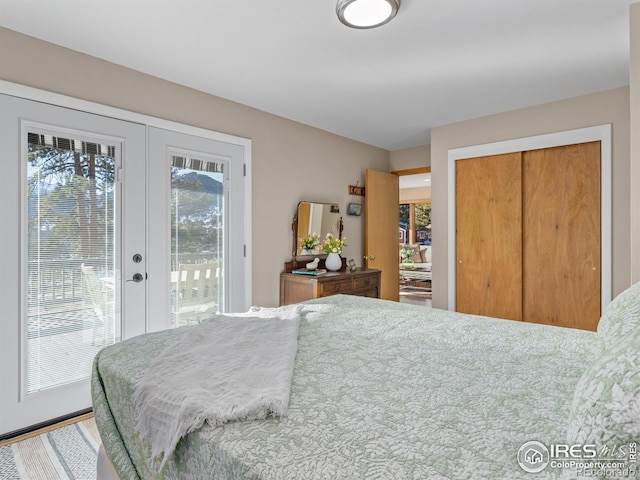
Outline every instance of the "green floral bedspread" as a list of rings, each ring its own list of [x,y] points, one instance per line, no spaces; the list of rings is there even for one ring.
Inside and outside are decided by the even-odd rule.
[[[516,455],[522,444],[533,439],[545,444],[566,442],[568,420],[574,388],[585,368],[594,362],[604,347],[597,333],[452,313],[446,311],[365,298],[340,295],[307,302],[303,312],[289,410],[286,418],[232,423],[216,429],[206,426],[182,439],[166,469],[159,478],[148,463],[150,447],[135,434],[136,414],[132,400],[134,387],[155,355],[185,332],[184,328],[140,336],[102,350],[95,359],[92,385],[95,417],[106,449],[122,480],[140,478],[201,479],[406,479],[533,478],[517,464]],[[559,473],[547,469],[536,478],[556,478]]]

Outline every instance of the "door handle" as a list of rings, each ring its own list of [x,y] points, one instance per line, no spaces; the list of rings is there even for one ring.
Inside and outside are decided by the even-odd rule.
[[[363,259],[366,261],[369,260],[369,261],[373,261],[375,260],[375,256],[373,255],[369,255],[371,256],[364,255]]]
[[[132,281],[136,283],[138,283],[142,282],[145,278],[141,273],[135,273],[130,280],[126,280],[126,282],[130,282]]]

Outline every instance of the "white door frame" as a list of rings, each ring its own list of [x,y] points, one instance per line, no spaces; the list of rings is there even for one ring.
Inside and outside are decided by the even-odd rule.
[[[455,248],[456,242],[455,203],[456,193],[455,162],[462,159],[562,146],[597,141],[601,141],[601,312],[610,303],[612,294],[612,163],[611,124],[605,124],[596,126],[528,137],[452,149],[448,150],[448,245],[448,309],[452,311],[456,310],[456,253]]]
[[[241,146],[244,152],[245,185],[244,192],[244,226],[244,297],[240,303],[229,305],[229,311],[247,311],[251,304],[252,294],[252,247],[251,240],[252,236],[251,227],[251,187],[252,141],[249,139],[170,121],[113,107],[42,90],[6,81],[0,79],[0,93],[74,109],[86,112],[132,122],[140,123],[145,125],[215,140]]]

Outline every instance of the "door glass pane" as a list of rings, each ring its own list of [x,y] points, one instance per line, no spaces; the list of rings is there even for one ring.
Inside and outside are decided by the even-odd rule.
[[[224,189],[223,163],[180,156],[173,156],[171,170],[171,289],[172,312],[171,317],[172,327],[198,323],[208,316],[218,311],[224,311],[223,271],[224,267]]]
[[[115,306],[120,294],[115,282],[116,192],[114,185],[115,147],[31,131],[28,135],[27,168],[27,267],[26,390],[27,394],[88,378],[94,356],[103,347],[120,340],[120,325]]]

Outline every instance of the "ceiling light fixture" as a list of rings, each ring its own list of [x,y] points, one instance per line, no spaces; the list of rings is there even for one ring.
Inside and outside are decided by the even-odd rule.
[[[374,28],[383,25],[388,22],[396,15],[400,5],[400,0],[338,0],[336,10],[338,17],[342,23],[352,28],[363,29]]]

